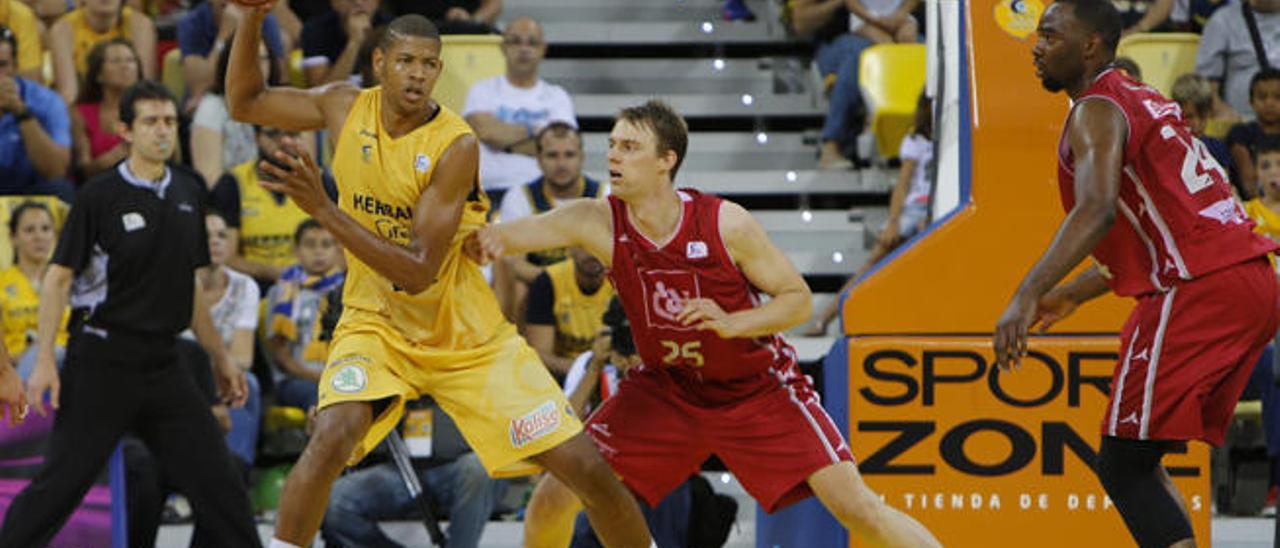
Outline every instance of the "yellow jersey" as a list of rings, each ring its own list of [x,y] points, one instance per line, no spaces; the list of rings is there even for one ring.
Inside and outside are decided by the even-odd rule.
[[[17,51],[17,63],[19,71],[37,70],[41,68],[43,61],[43,47],[40,36],[38,19],[32,9],[19,0],[0,0],[0,24],[10,29],[13,33],[18,46]]]
[[[129,31],[129,21],[134,15],[132,8],[124,6],[116,25],[104,32],[98,32],[89,25],[85,15],[84,8],[78,8],[62,16],[67,19],[71,27],[74,50],[75,63],[77,74],[82,78],[87,74],[87,57],[89,53],[97,43],[114,38],[120,37],[131,39]]]
[[[230,172],[236,182],[240,199],[240,220],[239,237],[241,253],[246,260],[281,268],[288,267],[297,261],[294,251],[294,235],[300,223],[310,217],[288,198],[278,202],[274,194],[260,186],[256,167],[259,161],[255,159],[232,168]]]
[[[577,283],[575,265],[571,258],[546,267],[545,271],[552,285],[554,295],[553,312],[555,319],[555,338],[554,351],[557,356],[566,357],[574,357],[590,349],[596,336],[603,326],[603,316],[614,293],[614,289],[606,278],[595,293],[588,295],[583,293]]]
[[[354,102],[336,144],[332,168],[339,189],[341,209],[367,229],[396,244],[406,246],[411,241],[414,207],[431,181],[438,160],[454,141],[473,132],[462,118],[442,104],[432,118],[408,134],[394,139],[383,130],[380,117],[382,90],[376,87],[362,91]],[[435,283],[421,293],[410,295],[346,250],[348,272],[343,296],[344,308],[372,313],[409,342],[438,349],[469,350],[498,340],[511,326],[505,321],[497,302],[478,266],[461,253],[463,238],[484,225],[490,204],[474,173],[475,188],[464,207],[459,226],[439,270]]]
[[[1276,241],[1280,241],[1280,213],[1274,211],[1266,206],[1259,197],[1245,203],[1244,206],[1247,216],[1255,222],[1255,232],[1269,237]]]
[[[35,341],[38,328],[38,315],[39,295],[28,279],[16,265],[0,271],[0,326],[3,330],[3,338],[6,349],[15,359],[27,350],[28,346]],[[64,312],[56,343],[59,347],[67,344],[67,322],[69,318],[69,310]]]

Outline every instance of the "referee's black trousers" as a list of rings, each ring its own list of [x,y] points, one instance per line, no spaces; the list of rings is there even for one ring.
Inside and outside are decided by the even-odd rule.
[[[101,472],[115,446],[125,432],[132,431],[146,444],[175,488],[189,499],[206,546],[260,547],[247,492],[205,398],[199,392],[189,369],[178,363],[174,340],[111,332],[106,339],[83,330],[73,335],[61,376],[60,403],[45,460],[30,484],[15,498],[0,529],[0,548],[28,548],[46,546],[67,520]]]

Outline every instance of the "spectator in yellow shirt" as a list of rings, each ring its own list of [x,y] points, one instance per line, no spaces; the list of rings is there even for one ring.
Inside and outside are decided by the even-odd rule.
[[[56,236],[53,217],[46,205],[35,202],[23,202],[12,211],[9,222],[10,236],[15,252],[14,265],[0,272],[0,330],[3,334],[3,341],[24,379],[28,376],[34,365],[40,284],[49,261]],[[58,351],[65,347],[67,340],[66,322],[68,315],[64,312],[63,323],[57,337]]]
[[[67,104],[73,104],[79,92],[80,80],[85,76],[88,66],[88,54],[98,42],[122,36],[132,42],[142,62],[143,79],[153,79],[158,78],[156,46],[157,35],[155,25],[149,17],[123,5],[123,0],[82,0],[80,7],[67,13],[56,22],[50,30],[50,49],[52,54],[54,75],[54,87]]]
[[[13,33],[17,46],[16,58],[18,67],[17,75],[43,84],[44,80],[42,73],[43,59],[43,29],[32,9],[19,0],[0,0],[0,26],[6,27]]]
[[[1247,215],[1256,223],[1255,231],[1280,242],[1280,140],[1269,140],[1257,146],[1254,154],[1258,185],[1261,190],[1260,196],[1248,201],[1244,205]]]

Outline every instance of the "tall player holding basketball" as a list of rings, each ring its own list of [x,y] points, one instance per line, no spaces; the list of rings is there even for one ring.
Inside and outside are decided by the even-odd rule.
[[[1058,0],[1043,13],[1033,54],[1039,79],[1050,92],[1064,91],[1074,100],[1058,149],[1061,200],[1068,213],[1049,249],[1024,279],[997,326],[993,341],[997,363],[1007,368],[1016,365],[1025,353],[1028,328],[1058,321],[1083,302],[1110,291],[1138,300],[1122,331],[1121,358],[1111,381],[1111,400],[1103,418],[1103,437],[1095,468],[1102,483],[1139,546],[1195,546],[1187,511],[1159,461],[1174,446],[1195,438],[1220,445],[1236,403],[1258,357],[1277,329],[1277,281],[1265,256],[1277,246],[1256,234],[1233,195],[1224,170],[1186,128],[1178,105],[1110,67],[1121,32],[1121,18],[1109,0]],[[1097,265],[1068,283],[1054,287],[1091,253]]]
[[[820,405],[809,380],[799,372],[794,351],[778,333],[809,319],[812,297],[803,279],[748,212],[736,204],[672,185],[687,148],[687,125],[669,106],[656,101],[623,110],[610,135],[608,158],[613,195],[607,200],[579,200],[542,215],[488,227],[468,239],[463,250],[478,260],[545,249],[575,246],[586,249],[611,266],[610,276],[632,322],[633,336],[645,364],[634,369],[615,394],[588,422],[588,430],[622,480],[651,506],[694,473],[711,453],[717,454],[768,512],[815,494],[842,524],[879,546],[937,546],[937,542],[919,522],[885,505],[861,480],[844,439]],[[759,302],[757,290],[771,297],[766,305]]]

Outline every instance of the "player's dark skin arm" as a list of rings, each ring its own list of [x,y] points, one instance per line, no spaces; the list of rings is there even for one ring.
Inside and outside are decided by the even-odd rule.
[[[995,363],[1006,369],[1017,365],[1027,349],[1027,334],[1037,316],[1039,300],[1091,253],[1114,223],[1126,137],[1128,132],[1127,121],[1115,105],[1103,100],[1086,100],[1074,110],[1069,121],[1068,139],[1074,159],[1075,185],[1075,204],[1059,228],[1052,243],[1040,259],[1026,276],[997,324],[994,336]],[[1086,282],[1096,291],[1096,282]]]
[[[262,161],[261,167],[282,182],[278,183],[261,182],[266,189],[286,193],[305,211],[324,225],[345,248],[401,289],[412,294],[422,293],[433,284],[457,230],[468,195],[475,189],[478,175],[478,146],[474,136],[464,135],[453,142],[446,150],[439,161],[428,186],[417,202],[413,216],[411,241],[402,246],[390,241],[367,229],[329,200],[323,189],[320,169],[304,151],[295,149],[292,157],[280,151],[276,156],[292,167],[289,172]]]

